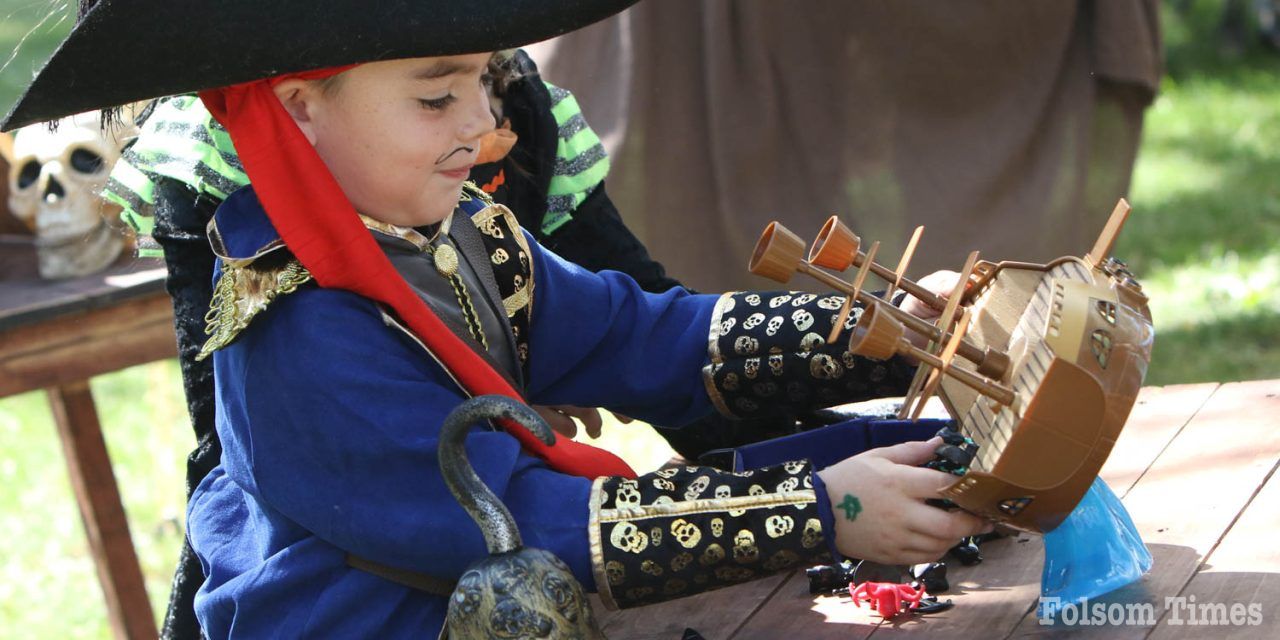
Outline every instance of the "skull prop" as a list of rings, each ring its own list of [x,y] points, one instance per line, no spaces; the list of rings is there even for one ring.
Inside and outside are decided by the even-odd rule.
[[[125,237],[106,222],[120,211],[101,200],[99,195],[126,142],[137,133],[126,113],[125,124],[103,131],[97,111],[61,119],[53,131],[45,124],[30,125],[15,134],[9,179],[10,205],[12,213],[35,231],[40,275],[50,279],[80,276],[103,270],[118,257],[126,244]]]

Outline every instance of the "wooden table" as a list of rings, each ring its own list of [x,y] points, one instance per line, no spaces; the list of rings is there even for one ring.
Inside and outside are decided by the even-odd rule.
[[[176,355],[171,302],[163,289],[164,269],[157,261],[136,261],[93,276],[64,281],[18,280],[0,281],[0,398],[37,389],[45,389],[53,412],[73,488],[105,597],[111,626],[116,638],[155,638],[158,634],[88,382],[92,376]]]
[[[1236,383],[1186,385],[1144,389],[1126,427],[1101,475],[1126,505],[1154,557],[1154,568],[1143,580],[1092,603],[1104,606],[1149,603],[1154,606],[1155,624],[1067,626],[1064,619],[1049,627],[1035,615],[1044,551],[1039,537],[1025,535],[984,544],[984,562],[974,567],[949,566],[950,591],[942,596],[956,602],[951,611],[886,623],[844,598],[809,596],[803,570],[694,597],[628,611],[601,613],[604,631],[612,639],[678,639],[686,627],[699,631],[707,640],[744,639],[822,640],[924,636],[944,638],[1004,638],[1049,635],[1083,635],[1112,638],[1276,638],[1280,613],[1280,478],[1273,477],[1280,458],[1280,380]],[[1166,608],[1166,597],[1186,605],[1254,605],[1262,623],[1254,626],[1194,626],[1186,607]]]

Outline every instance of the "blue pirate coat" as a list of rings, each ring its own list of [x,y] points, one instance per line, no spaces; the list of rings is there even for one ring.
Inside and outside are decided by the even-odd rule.
[[[447,601],[347,565],[347,555],[451,580],[486,553],[481,533],[449,493],[439,472],[436,435],[445,415],[465,398],[464,392],[421,344],[374,302],[349,292],[312,286],[300,280],[262,302],[215,353],[217,429],[224,448],[221,463],[195,490],[188,511],[188,535],[207,577],[195,604],[207,636],[404,637],[436,634],[443,624]],[[534,283],[522,389],[531,404],[597,406],[662,424],[686,424],[714,409],[765,403],[833,398],[855,399],[906,376],[882,365],[837,359],[796,328],[765,335],[763,325],[745,342],[744,318],[782,298],[768,294],[694,295],[677,288],[661,294],[644,293],[628,276],[615,272],[590,273],[543,249],[526,233]],[[467,452],[479,476],[512,511],[527,546],[550,550],[566,562],[580,582],[612,605],[626,606],[686,595],[826,558],[831,519],[825,493],[806,462],[738,474],[694,467],[656,472],[636,479],[569,477],[524,453],[506,432],[477,428],[467,439]],[[229,197],[214,217],[226,267],[274,253],[281,245],[251,188]],[[837,302],[808,294],[785,294],[790,315],[809,309],[829,329]],[[727,371],[752,372],[777,381],[750,391],[724,381]],[[661,580],[639,566],[646,562],[670,566]],[[754,539],[750,547],[719,538],[726,531]],[[462,203],[461,212],[475,215],[487,202]],[[831,379],[832,366],[848,375],[844,381]]]

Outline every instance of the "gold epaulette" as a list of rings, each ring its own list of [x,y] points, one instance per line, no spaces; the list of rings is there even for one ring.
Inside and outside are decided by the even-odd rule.
[[[491,195],[476,185],[473,181],[468,180],[463,183],[463,190],[460,198],[460,202],[469,201],[474,198],[483,202],[487,205],[493,205],[494,201]]]
[[[205,317],[206,323],[205,333],[209,336],[195,360],[203,360],[215,351],[228,345],[246,328],[254,317],[267,308],[270,303],[281,296],[294,292],[302,285],[312,280],[312,275],[295,258],[273,269],[255,268],[249,265],[238,267],[227,265],[224,261],[222,275],[215,286],[208,313]]]

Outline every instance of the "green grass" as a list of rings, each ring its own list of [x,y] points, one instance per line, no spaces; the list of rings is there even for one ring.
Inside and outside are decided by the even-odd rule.
[[[1147,380],[1153,384],[1280,377],[1280,188],[1280,55],[1247,41],[1241,50],[1228,45],[1219,31],[1220,2],[1195,1],[1181,11],[1164,10],[1168,68],[1160,96],[1147,114],[1131,196],[1135,211],[1116,251],[1128,260],[1149,293],[1157,330],[1154,357]]]
[[[4,552],[0,554],[0,638],[108,637],[105,608],[45,394],[34,392],[0,400],[0,437],[4,443],[0,464],[0,540],[4,540]],[[156,615],[163,613],[183,533],[185,453],[194,447],[178,377],[176,361],[163,361],[95,378],[91,384],[149,593]]]
[[[1169,69],[1160,97],[1148,112],[1131,198],[1136,210],[1116,252],[1128,260],[1151,296],[1158,333],[1149,384],[1280,377],[1280,56],[1249,43],[1240,51],[1225,47],[1217,31],[1219,1],[1192,0],[1183,11],[1163,10]],[[44,394],[30,393],[0,401],[0,541],[0,637],[108,637],[105,611]],[[157,618],[162,614],[182,533],[184,456],[193,446],[175,363],[161,362],[94,379],[94,391]],[[64,10],[32,33],[32,27],[62,3],[45,0],[0,0],[0,53],[7,53],[31,31],[12,61],[0,71],[0,109],[5,113],[69,24]],[[620,451],[638,468],[651,468],[670,455],[663,442],[645,427],[608,425],[603,446]]]

